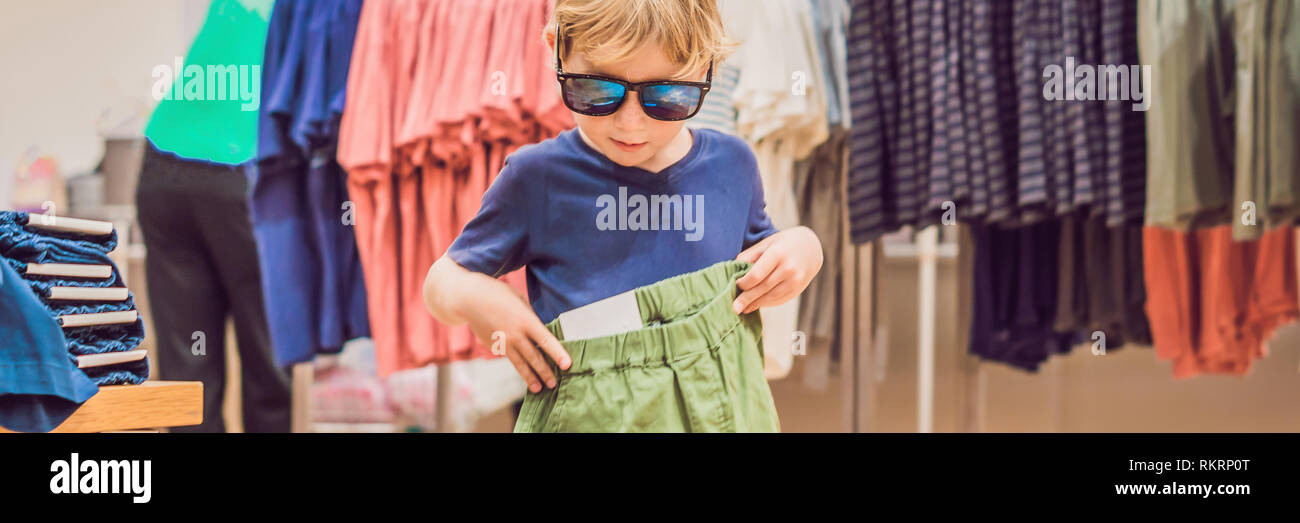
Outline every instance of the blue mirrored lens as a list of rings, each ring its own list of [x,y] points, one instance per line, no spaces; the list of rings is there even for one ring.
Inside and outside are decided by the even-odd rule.
[[[579,78],[571,78],[566,80],[566,89],[563,90],[568,104],[573,110],[583,114],[596,115],[606,115],[614,113],[620,105],[626,93],[625,88],[618,83],[595,79]]]
[[[647,114],[656,118],[668,120],[678,120],[690,117],[699,105],[702,95],[702,89],[694,86],[672,85],[651,85],[642,90],[642,104]]]

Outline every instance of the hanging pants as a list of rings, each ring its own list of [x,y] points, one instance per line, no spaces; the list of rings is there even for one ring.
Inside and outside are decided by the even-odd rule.
[[[735,281],[749,270],[748,263],[729,261],[634,290],[644,327],[627,333],[566,342],[557,319],[547,326],[561,341],[574,362],[566,371],[549,362],[558,379],[557,387],[526,396],[514,432],[779,432],[779,421],[769,387],[763,373],[762,323],[759,314],[736,315],[731,306],[738,292]]]
[[[366,295],[352,222],[345,222],[348,196],[344,174],[334,161],[332,147],[313,151],[306,164],[264,162],[248,169],[252,183],[249,198],[250,215],[260,263],[261,283],[272,345],[277,366],[285,367],[312,360],[318,353],[333,354],[340,352],[344,343],[351,339],[370,335]]]
[[[147,146],[137,190],[137,211],[147,250],[146,269],[161,380],[201,381],[204,385],[203,418],[201,425],[172,428],[171,432],[225,432],[222,403],[226,381],[225,338],[227,316],[233,316],[240,360],[244,432],[290,432],[290,380],[288,372],[274,363],[263,302],[257,251],[249,215],[247,196],[248,181],[240,168],[183,159]]]

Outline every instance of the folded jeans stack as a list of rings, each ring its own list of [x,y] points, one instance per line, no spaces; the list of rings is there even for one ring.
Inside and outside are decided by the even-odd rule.
[[[132,312],[136,310],[132,294],[126,290],[123,300],[68,299],[55,295],[54,290],[63,288],[92,289],[124,288],[121,274],[108,256],[117,246],[116,232],[97,235],[42,228],[39,216],[29,222],[28,212],[0,212],[0,258],[24,280],[52,318],[61,326],[69,357],[75,364],[81,356],[136,350],[144,338],[143,323],[137,314],[134,320],[120,323],[78,322],[74,325],[65,323],[69,316],[117,312]],[[148,361],[141,359],[100,366],[83,366],[83,371],[98,385],[139,384],[148,377]],[[76,277],[37,273],[36,264],[70,264],[108,267],[106,277]]]

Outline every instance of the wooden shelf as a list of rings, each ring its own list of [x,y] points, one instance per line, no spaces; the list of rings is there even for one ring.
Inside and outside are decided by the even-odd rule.
[[[136,385],[117,385],[100,387],[99,392],[89,399],[71,416],[51,432],[58,433],[77,433],[117,431],[196,425],[202,423],[203,383],[196,381],[151,381]],[[0,433],[13,432],[0,427]]]

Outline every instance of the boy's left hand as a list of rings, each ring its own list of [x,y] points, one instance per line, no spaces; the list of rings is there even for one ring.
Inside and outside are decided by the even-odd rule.
[[[740,253],[735,260],[749,262],[754,266],[736,282],[742,291],[732,306],[738,314],[746,314],[763,307],[780,305],[799,295],[808,285],[821,268],[823,261],[823,251],[819,240],[814,232],[806,227],[801,226],[780,231],[771,235]]]

